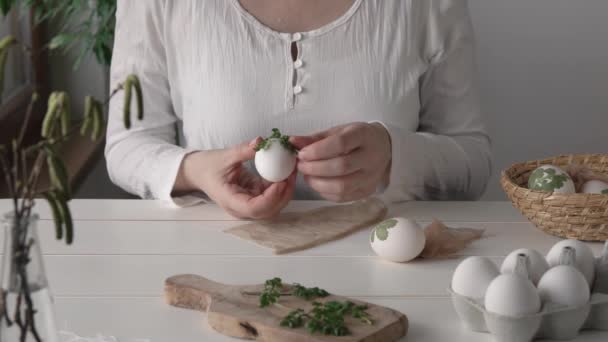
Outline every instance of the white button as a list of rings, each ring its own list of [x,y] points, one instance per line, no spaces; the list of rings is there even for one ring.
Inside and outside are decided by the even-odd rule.
[[[303,90],[303,89],[300,85],[296,85],[293,89],[294,94],[296,95],[300,94]]]
[[[302,67],[303,63],[301,59],[297,59],[294,63],[294,67],[297,69],[301,67]]]
[[[292,40],[295,41],[300,41],[302,38],[302,34],[298,32],[292,35]]]

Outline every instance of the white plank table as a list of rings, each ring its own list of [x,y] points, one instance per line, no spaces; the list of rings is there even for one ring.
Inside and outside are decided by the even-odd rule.
[[[184,209],[164,208],[159,202],[139,200],[73,200],[72,205],[76,229],[75,245],[69,247],[55,240],[49,209],[41,202],[36,209],[41,218],[39,229],[49,279],[55,296],[59,328],[74,331],[83,336],[93,336],[99,333],[129,338],[147,338],[154,342],[233,341],[216,333],[206,325],[204,314],[177,309],[164,304],[162,298],[163,282],[166,277],[181,273],[196,273],[221,282],[237,284],[258,283],[276,275],[287,281],[319,286],[333,292],[388,306],[404,312],[410,320],[410,331],[405,341],[491,341],[490,335],[468,332],[461,327],[446,291],[453,270],[461,258],[471,254],[489,256],[498,263],[512,250],[521,247],[535,248],[545,254],[558,239],[533,228],[508,202],[413,202],[395,205],[390,208],[390,215],[405,215],[427,224],[435,217],[453,226],[479,227],[487,230],[486,238],[475,243],[455,259],[434,261],[417,261],[406,264],[389,263],[375,257],[368,244],[369,229],[364,230],[342,240],[304,251],[284,256],[274,256],[269,251],[222,232],[226,228],[243,223],[231,217],[213,204]],[[293,201],[287,211],[305,210],[326,204],[322,202]],[[577,341],[606,341],[608,333],[584,332]],[[10,201],[0,199],[0,213],[10,210]],[[589,244],[598,255],[602,244]]]

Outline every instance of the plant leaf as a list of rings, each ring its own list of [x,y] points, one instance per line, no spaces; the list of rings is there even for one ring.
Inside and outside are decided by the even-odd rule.
[[[62,218],[64,224],[65,230],[65,240],[68,245],[72,244],[73,240],[73,223],[71,213],[69,207],[67,203],[68,200],[59,193],[57,192],[53,192],[57,201],[59,212]]]
[[[47,165],[49,173],[49,178],[51,182],[52,186],[64,194],[68,200],[71,196],[71,193],[68,173],[62,160],[58,157],[53,149],[48,146],[45,150],[47,157]]]
[[[62,219],[57,202],[54,196],[47,192],[41,194],[48,203],[52,213],[55,226],[56,238],[57,240],[61,240],[63,237],[63,223]]]
[[[379,240],[384,241],[388,238],[389,233],[389,229],[394,227],[397,223],[398,222],[394,219],[389,219],[382,222],[376,226],[374,230],[376,234],[376,236]]]
[[[124,86],[124,96],[123,119],[124,128],[129,129],[131,128],[131,118],[130,113],[131,109],[132,89],[131,82],[132,84],[132,80],[129,76],[125,81]]]
[[[67,136],[69,132],[71,125],[71,115],[70,102],[69,95],[65,92],[60,93],[60,99],[61,109],[60,116],[61,132],[63,136]]]
[[[62,48],[68,45],[72,42],[73,42],[75,38],[72,34],[62,33],[57,35],[52,38],[48,45],[49,50],[54,50],[60,48]]]
[[[59,92],[54,92],[49,95],[48,100],[47,112],[44,117],[41,132],[41,136],[44,138],[49,138],[52,136],[54,125],[54,121],[59,109],[59,105],[58,98]]]
[[[0,0],[0,11],[1,11],[3,16],[6,16],[11,9],[16,0]]]
[[[131,85],[134,89],[135,90],[136,100],[137,116],[138,120],[143,120],[144,114],[143,94],[139,79],[136,75],[133,74],[128,77],[131,79]]]
[[[102,105],[98,101],[94,101],[93,105],[92,128],[92,132],[91,139],[94,141],[98,140],[102,134],[102,127],[104,126],[103,115],[103,110]]]

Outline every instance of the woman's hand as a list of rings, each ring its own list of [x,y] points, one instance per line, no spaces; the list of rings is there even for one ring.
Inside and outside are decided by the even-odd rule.
[[[270,183],[265,181],[258,176],[252,174],[243,167],[243,162],[254,159],[255,153],[254,148],[259,138],[250,143],[246,143],[227,149],[194,152],[185,157],[181,166],[174,189],[175,192],[192,191],[202,191],[230,214],[238,218],[251,219],[264,219],[274,217],[286,206],[293,196],[295,187],[296,171],[285,181],[277,183]]]
[[[309,136],[292,137],[290,141],[300,150],[298,154],[298,171],[302,173],[310,187],[315,190],[325,199],[337,202],[346,202],[365,198],[375,193],[378,186],[387,183],[390,171],[391,153],[391,143],[389,134],[381,124],[375,123],[353,123],[340,126]]]

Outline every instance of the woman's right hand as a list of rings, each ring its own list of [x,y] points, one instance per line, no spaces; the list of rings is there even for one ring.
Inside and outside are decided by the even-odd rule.
[[[256,140],[226,149],[194,152],[186,156],[182,162],[174,188],[174,192],[202,191],[230,214],[238,218],[247,219],[266,219],[276,216],[288,203],[292,199],[295,187],[296,171],[285,181],[277,183],[270,183],[251,173],[243,166],[243,162],[251,160],[255,157],[254,148],[260,138]]]

